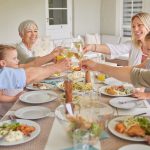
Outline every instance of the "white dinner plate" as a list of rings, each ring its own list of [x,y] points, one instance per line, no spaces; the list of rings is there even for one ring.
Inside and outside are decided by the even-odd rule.
[[[127,145],[120,148],[117,150],[150,150],[150,146],[142,144],[129,144],[131,145]]]
[[[113,119],[110,121],[109,121],[108,125],[108,129],[109,129],[111,133],[120,138],[123,139],[131,141],[137,141],[137,142],[141,141],[145,141],[145,139],[141,137],[131,137],[126,134],[120,133],[115,130],[115,127],[118,122],[119,121],[123,121],[125,118],[125,116],[121,116],[123,117],[118,117]]]
[[[50,84],[42,83],[38,83],[42,85],[40,87],[36,86],[33,86],[33,84],[30,84],[25,87],[29,90],[37,90],[35,91],[40,90],[48,90],[53,88],[54,87]]]
[[[46,117],[50,115],[50,109],[46,108],[47,107],[35,106],[28,106],[30,107],[25,107],[21,108],[16,111],[15,112],[15,116],[19,118],[26,119],[40,119]]]
[[[112,77],[108,78],[106,78],[104,82],[105,84],[110,85],[123,85],[123,82],[120,81]]]
[[[57,94],[55,92],[49,91],[31,91],[29,92],[24,93],[18,98],[23,102],[29,103],[32,104],[39,104],[49,102],[54,100],[57,99]]]
[[[137,102],[136,104],[137,100],[136,98],[128,97],[116,97],[118,98],[114,98],[109,101],[109,104],[113,106],[114,107],[122,109],[130,109],[134,108],[137,104]],[[129,102],[129,101],[133,101],[133,102]],[[134,102],[133,100],[134,100],[136,101]]]
[[[18,119],[16,121],[22,124],[24,124],[35,127],[35,131],[34,131],[29,135],[31,136],[24,136],[24,138],[20,140],[12,142],[8,142],[4,140],[6,139],[2,139],[0,142],[0,146],[11,146],[20,144],[25,143],[32,140],[33,139],[39,135],[40,131],[40,127],[36,122],[28,120]],[[10,120],[6,120],[8,121],[4,121],[0,122],[0,126],[1,126],[5,123],[9,123],[13,122]]]
[[[108,96],[119,97],[117,96],[125,97],[123,96],[128,96],[132,95],[132,92],[131,92],[128,94],[122,95],[118,94],[112,95],[108,93],[106,93],[105,89],[106,91],[106,88],[112,87],[110,86],[104,86],[100,88],[99,91],[102,92],[100,93]],[[133,87],[131,86],[122,85],[126,88],[124,89],[127,89],[133,91]]]

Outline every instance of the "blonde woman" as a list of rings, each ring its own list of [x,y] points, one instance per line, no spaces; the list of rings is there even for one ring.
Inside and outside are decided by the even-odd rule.
[[[147,58],[148,54],[147,49],[146,51],[145,43],[144,39],[146,35],[150,30],[150,14],[145,12],[140,12],[132,17],[131,24],[131,28],[132,34],[131,41],[130,41],[120,44],[115,45],[111,44],[104,44],[88,45],[84,47],[84,52],[92,51],[102,53],[111,55],[111,57],[112,59],[124,54],[128,54],[129,52],[129,61],[128,65],[130,66],[134,66],[140,64]]]

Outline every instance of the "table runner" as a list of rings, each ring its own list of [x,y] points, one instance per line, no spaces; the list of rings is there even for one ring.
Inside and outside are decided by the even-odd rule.
[[[72,147],[72,142],[71,137],[70,139],[63,127],[56,118],[54,121],[53,126],[51,130],[51,132],[48,139],[46,146],[44,150],[61,150]]]

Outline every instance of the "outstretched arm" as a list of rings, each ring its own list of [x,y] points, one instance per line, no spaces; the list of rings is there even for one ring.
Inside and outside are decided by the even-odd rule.
[[[56,64],[43,66],[44,67],[33,67],[27,68],[25,69],[26,73],[26,82],[27,84],[35,82],[38,82],[44,79],[49,77],[51,75],[55,73],[62,72],[70,69],[71,67],[70,60],[68,59],[64,59],[64,60]]]
[[[85,53],[89,51],[91,51],[105,54],[110,54],[111,53],[109,47],[107,45],[103,44],[90,44],[86,45],[83,49],[83,50]]]
[[[103,64],[99,64],[91,60],[84,60],[83,62],[82,60],[81,66],[82,64],[82,68],[89,70],[98,71],[109,75],[118,79],[122,81],[129,82],[131,82],[130,75],[130,71],[131,73],[132,68],[128,66],[124,67],[115,67]]]
[[[50,54],[40,57],[36,57],[31,61],[27,63],[23,64],[20,64],[19,67],[21,68],[34,67],[38,67],[47,63],[54,60],[54,58],[62,52],[62,49],[60,48],[55,48]]]

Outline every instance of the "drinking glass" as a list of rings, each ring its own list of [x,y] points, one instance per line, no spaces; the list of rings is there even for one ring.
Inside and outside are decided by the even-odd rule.
[[[73,146],[74,150],[91,150],[91,147],[93,147],[99,150],[100,150],[100,142],[98,137],[94,137],[89,131],[90,130],[83,129],[79,128],[81,129],[76,129],[73,133]]]

